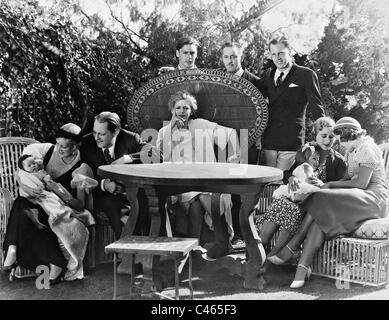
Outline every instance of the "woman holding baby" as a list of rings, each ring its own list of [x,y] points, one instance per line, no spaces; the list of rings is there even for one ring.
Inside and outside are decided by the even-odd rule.
[[[330,117],[321,117],[314,122],[314,131],[315,141],[304,146],[298,152],[296,156],[295,162],[289,170],[284,172],[284,184],[288,186],[289,191],[295,192],[300,188],[303,183],[308,183],[314,186],[320,187],[323,183],[339,180],[344,176],[346,165],[344,158],[337,152],[333,148],[335,140],[334,129],[335,123]],[[291,258],[296,258],[299,253],[297,250],[291,250],[289,246],[285,246],[299,228],[305,215],[305,211],[301,206],[301,199],[295,201],[288,197],[276,197],[273,201],[270,207],[265,214],[265,220],[260,230],[260,237],[264,246],[268,244],[277,230],[281,229],[276,244],[268,255],[267,260],[275,264],[280,264],[284,262],[279,261],[276,255],[279,250],[285,247],[286,249],[291,251]],[[299,166],[313,160],[317,154],[319,161],[312,162],[313,170],[313,174],[308,175],[304,181],[297,174]]]
[[[82,187],[76,188],[75,176],[80,177],[92,176],[91,169],[81,162],[78,148],[81,140],[81,128],[71,122],[61,127],[56,136],[56,144],[46,143],[38,143],[27,146],[23,151],[23,155],[29,155],[20,164],[23,171],[29,170],[40,161],[44,170],[51,179],[46,179],[45,188],[32,185],[19,180],[21,195],[14,201],[8,222],[4,245],[4,249],[7,253],[4,265],[5,270],[9,270],[16,264],[34,271],[38,265],[50,265],[50,283],[54,284],[65,276],[65,280],[83,279],[82,260],[84,256],[88,239],[88,231],[85,226],[94,223],[93,219],[88,211],[84,210],[87,199],[85,195],[85,191],[89,192],[90,186],[85,182]],[[47,189],[56,193],[63,205],[69,208],[69,214],[58,219],[55,227],[50,220],[50,216],[39,203],[45,200],[43,194],[48,193]]]

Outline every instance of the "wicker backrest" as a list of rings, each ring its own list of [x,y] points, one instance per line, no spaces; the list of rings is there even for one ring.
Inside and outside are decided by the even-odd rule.
[[[37,143],[39,142],[31,138],[19,137],[5,137],[0,139],[0,187],[6,189],[10,191],[13,198],[15,198],[18,194],[18,188],[16,180],[15,173],[17,169],[17,163],[18,159],[21,155],[24,148],[28,145],[33,143]]]
[[[129,104],[127,112],[127,121],[131,130],[140,133],[146,133],[148,129],[159,130],[163,125],[163,121],[170,121],[172,115],[168,109],[168,101],[173,94],[183,90],[188,91],[196,97],[198,104],[197,116],[237,130],[248,129],[248,144],[252,145],[266,128],[268,117],[268,111],[267,104],[261,93],[252,83],[245,79],[219,70],[201,69],[191,69],[168,72],[148,82],[135,92]],[[142,136],[143,140],[150,137]]]

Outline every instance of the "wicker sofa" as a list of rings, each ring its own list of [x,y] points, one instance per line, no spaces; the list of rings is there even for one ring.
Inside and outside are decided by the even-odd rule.
[[[389,284],[389,217],[381,219],[375,219],[367,221],[360,226],[353,234],[346,237],[341,237],[325,242],[315,256],[313,261],[312,268],[313,274],[334,279],[339,283],[349,282],[373,286],[381,286]],[[267,208],[271,203],[272,192],[279,186],[273,185],[267,185],[260,200],[257,212],[260,214],[255,218],[260,219],[260,215],[265,212]],[[389,187],[389,143],[380,145],[383,155],[387,177],[387,184]],[[274,245],[278,234],[276,234],[272,240],[270,246]]]

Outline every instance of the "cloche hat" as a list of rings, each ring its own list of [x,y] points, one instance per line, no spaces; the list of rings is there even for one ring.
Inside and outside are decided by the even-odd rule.
[[[338,120],[335,124],[334,129],[335,130],[343,128],[349,128],[357,130],[357,131],[361,131],[362,129],[362,128],[359,122],[355,119],[351,117],[342,117],[342,118]]]

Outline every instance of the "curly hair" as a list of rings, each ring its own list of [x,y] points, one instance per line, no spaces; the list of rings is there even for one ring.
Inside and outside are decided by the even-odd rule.
[[[320,117],[315,121],[313,125],[313,129],[314,137],[316,137],[318,133],[322,130],[327,127],[334,128],[335,124],[335,122],[332,118],[328,117]]]
[[[196,98],[187,91],[178,91],[178,92],[171,96],[168,102],[168,108],[170,112],[172,112],[177,102],[181,100],[188,100],[190,103],[191,111],[191,115],[194,115],[196,112],[198,108],[197,106],[197,102]]]

